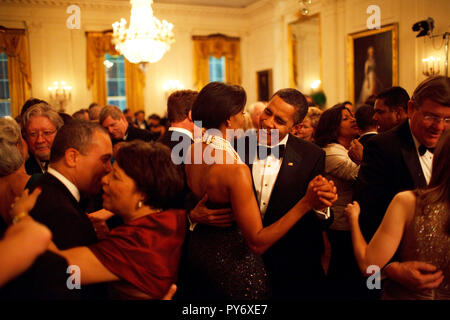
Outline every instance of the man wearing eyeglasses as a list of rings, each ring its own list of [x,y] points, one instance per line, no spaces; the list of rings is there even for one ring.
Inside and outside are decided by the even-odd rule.
[[[27,173],[31,175],[37,173],[45,173],[47,169],[49,158],[50,160],[50,150],[57,132],[63,125],[63,121],[56,111],[52,109],[52,107],[45,103],[38,103],[27,110],[23,115],[21,119],[22,129],[23,134],[28,146],[30,156],[25,165]]]
[[[367,241],[371,239],[381,222],[390,202],[397,193],[406,190],[412,190],[425,187],[430,179],[434,148],[444,131],[450,129],[450,78],[442,76],[435,76],[424,80],[415,90],[412,97],[408,102],[408,120],[394,128],[390,130],[375,136],[368,141],[364,150],[363,159],[356,184],[354,197],[361,207],[360,223],[361,229]],[[409,288],[419,291],[428,288],[434,288],[439,274],[432,265],[422,262],[415,262],[391,263],[385,269],[385,274],[390,278]]]

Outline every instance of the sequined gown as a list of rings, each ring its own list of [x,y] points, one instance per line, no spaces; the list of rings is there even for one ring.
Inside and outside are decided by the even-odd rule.
[[[257,300],[269,298],[268,280],[266,271],[261,257],[253,253],[249,248],[241,232],[236,224],[228,228],[214,227],[198,224],[190,235],[188,242],[188,260],[189,276],[195,281],[195,288],[191,288],[192,298],[196,299],[219,300]],[[207,208],[214,209],[229,207],[229,205],[219,205],[207,202]]]
[[[436,289],[430,290],[424,293],[418,293],[411,291],[392,281],[386,282],[383,287],[383,299],[404,299],[439,300],[450,300],[450,216],[449,212],[442,203],[432,203],[425,206],[422,212],[416,210],[413,221],[406,229],[399,251],[401,261],[421,261],[431,263],[444,272],[444,279],[440,286]]]

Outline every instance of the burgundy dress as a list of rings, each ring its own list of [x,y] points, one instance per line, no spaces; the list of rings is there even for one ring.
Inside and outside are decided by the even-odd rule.
[[[186,221],[186,215],[184,210],[171,210],[155,213],[139,218],[121,226],[115,228],[97,243],[88,247],[107,269],[123,281],[114,284],[115,293],[114,297],[135,299],[143,297],[138,295],[130,295],[130,289],[134,289],[136,293],[143,293],[153,299],[161,299],[173,283],[177,282],[177,274],[182,245],[185,237]]]

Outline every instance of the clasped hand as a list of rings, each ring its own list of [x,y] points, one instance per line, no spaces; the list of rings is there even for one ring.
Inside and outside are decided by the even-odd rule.
[[[310,206],[315,210],[322,210],[333,205],[338,198],[337,189],[332,180],[328,180],[322,176],[318,174],[314,179],[310,181],[305,197],[305,199]]]

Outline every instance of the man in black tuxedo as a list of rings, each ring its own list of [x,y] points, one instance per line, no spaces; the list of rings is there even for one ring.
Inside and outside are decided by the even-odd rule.
[[[402,191],[425,187],[428,183],[431,176],[431,168],[433,156],[433,150],[443,132],[450,128],[450,78],[442,76],[427,78],[416,88],[412,97],[408,102],[408,116],[409,120],[390,130],[372,137],[368,142],[364,150],[363,159],[356,184],[354,198],[361,205],[360,227],[367,241],[371,239],[381,222],[388,206],[395,194]],[[387,275],[394,280],[410,288],[420,289],[436,280],[436,275],[434,267],[425,263],[411,262],[395,263],[389,265],[385,269]]]
[[[101,180],[111,169],[112,144],[108,134],[100,125],[91,122],[79,120],[74,120],[61,128],[58,132],[52,145],[50,161],[48,172],[36,184],[42,188],[42,192],[30,214],[35,220],[44,224],[50,229],[53,235],[53,241],[58,248],[62,250],[77,246],[87,246],[97,241],[96,234],[84,209],[82,198],[97,194],[101,191]]]
[[[149,141],[153,140],[153,136],[149,131],[138,128],[133,126],[129,124],[121,110],[116,106],[111,105],[107,105],[102,108],[100,113],[100,117],[99,122],[103,127],[107,129],[110,135],[112,141],[114,146],[118,142],[138,140]]]
[[[323,173],[325,160],[325,153],[317,146],[289,134],[293,126],[302,122],[307,112],[308,106],[306,99],[300,92],[294,89],[283,89],[275,93],[261,115],[258,130],[247,134],[237,142],[237,150],[241,157],[250,167],[252,174],[256,198],[260,208],[263,219],[263,225],[267,226],[279,219],[288,211],[305,195],[309,182],[316,176]],[[312,211],[308,213],[283,237],[263,254],[272,288],[273,299],[317,298],[326,296],[325,288],[323,287],[325,276],[321,261],[323,250],[322,230],[330,224],[332,219],[330,210],[326,207],[325,211]],[[329,204],[333,203],[337,198],[334,192],[332,197],[327,198]],[[191,212],[191,220],[196,221],[202,219]]]

